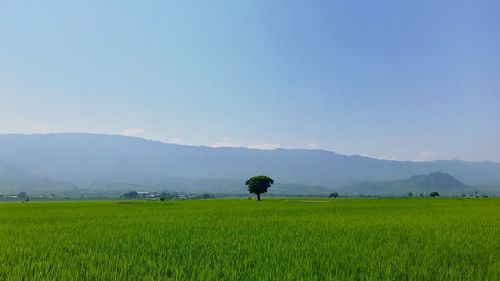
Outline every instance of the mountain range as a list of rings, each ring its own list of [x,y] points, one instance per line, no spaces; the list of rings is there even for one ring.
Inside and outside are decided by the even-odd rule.
[[[287,194],[321,194],[333,189],[345,192],[358,193],[366,188],[359,185],[369,182],[385,182],[384,186],[391,185],[396,192],[401,182],[386,182],[437,172],[449,174],[468,186],[492,185],[497,187],[500,182],[500,163],[490,162],[469,162],[457,160],[445,160],[422,162],[383,160],[355,155],[343,155],[328,151],[320,150],[288,149],[262,150],[243,148],[218,148],[170,144],[133,137],[77,133],[23,135],[19,134],[0,134],[0,192],[8,192],[21,189],[33,192],[50,189],[73,190],[122,190],[133,189],[186,191],[197,192],[202,191],[232,193],[245,193],[244,180],[255,175],[264,174],[273,177],[277,183],[273,188],[275,192]],[[382,189],[379,184],[372,184],[370,188],[375,194]],[[452,190],[460,191],[461,187],[457,185]]]

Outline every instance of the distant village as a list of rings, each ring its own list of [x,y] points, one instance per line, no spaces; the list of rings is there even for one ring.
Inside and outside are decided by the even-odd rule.
[[[214,198],[214,194],[204,193],[200,193],[178,192],[159,192],[137,191],[132,191],[125,193],[120,196],[121,198],[136,199],[159,200],[163,201],[166,200],[177,200],[198,199],[203,199]]]
[[[86,199],[90,200],[111,199],[133,199],[156,200],[164,201],[165,200],[187,200],[204,199],[215,198],[215,194],[208,193],[173,192],[168,192],[132,191],[124,193],[111,192],[107,193],[105,192],[101,193],[91,192],[83,194],[65,194],[63,193],[59,194],[55,193],[45,194],[29,194],[26,192],[0,194],[0,200],[5,201],[21,201],[25,202],[34,200],[38,201],[53,200],[65,200]]]

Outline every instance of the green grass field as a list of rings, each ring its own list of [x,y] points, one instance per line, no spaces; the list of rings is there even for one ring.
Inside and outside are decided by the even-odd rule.
[[[242,200],[156,201],[55,202],[5,203],[0,204],[0,280],[500,280],[500,200],[495,198],[481,199],[444,199],[271,199],[265,198],[262,202]]]

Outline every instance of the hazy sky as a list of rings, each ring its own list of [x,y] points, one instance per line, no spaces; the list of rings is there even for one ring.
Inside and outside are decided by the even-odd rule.
[[[246,1],[0,1],[0,133],[67,132],[89,132],[133,135],[170,142],[199,145],[261,147],[320,148],[347,154],[359,154],[389,159],[421,160],[444,159],[487,160],[500,161],[500,1],[457,0],[447,1],[333,1],[250,0]]]

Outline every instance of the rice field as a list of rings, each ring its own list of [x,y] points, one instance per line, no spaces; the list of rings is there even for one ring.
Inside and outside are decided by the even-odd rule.
[[[150,201],[58,202],[0,203],[0,280],[496,280],[500,280],[500,200],[496,198],[459,200],[455,198],[423,199],[271,199],[265,198],[261,203],[254,200],[230,199],[187,201]]]

